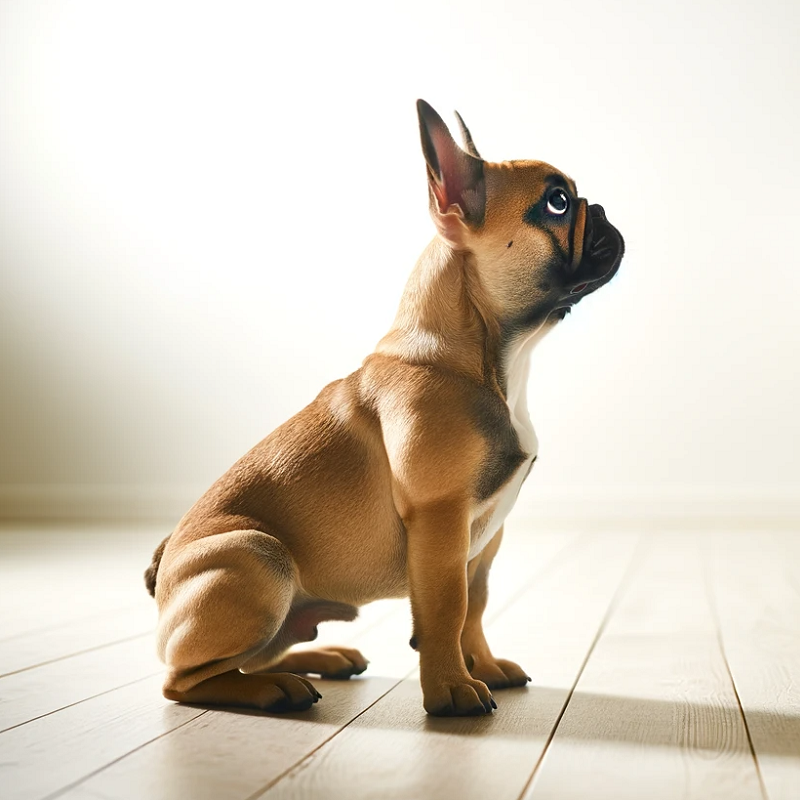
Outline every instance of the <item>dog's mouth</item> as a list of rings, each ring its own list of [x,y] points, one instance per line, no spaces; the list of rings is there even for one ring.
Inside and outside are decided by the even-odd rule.
[[[624,242],[620,233],[607,219],[603,207],[597,204],[586,207],[582,257],[568,284],[569,295],[559,310],[567,311],[581,299],[595,291],[610,281],[618,271],[624,252]]]

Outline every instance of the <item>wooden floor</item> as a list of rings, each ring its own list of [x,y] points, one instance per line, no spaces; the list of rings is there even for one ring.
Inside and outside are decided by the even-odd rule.
[[[155,610],[141,583],[141,572],[163,531],[9,528],[0,533],[0,792],[4,800],[47,797],[164,799],[339,798],[472,798],[483,800],[605,799],[800,800],[800,534],[775,532],[629,533],[534,532],[512,524],[492,576],[488,632],[496,655],[519,661],[534,678],[529,688],[496,693],[499,709],[489,718],[433,719],[423,713],[406,603],[388,602],[366,607],[356,623],[323,625],[322,640],[356,645],[372,660],[367,674],[347,682],[316,681],[325,698],[308,713],[282,716],[181,706],[163,700],[152,634]]]

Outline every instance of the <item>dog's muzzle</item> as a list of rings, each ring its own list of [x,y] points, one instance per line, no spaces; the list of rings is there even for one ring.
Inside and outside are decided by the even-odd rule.
[[[603,207],[597,204],[587,206],[584,227],[583,252],[581,260],[571,280],[570,296],[573,304],[582,297],[596,290],[612,279],[619,267],[624,253],[624,242],[620,233],[607,219]]]

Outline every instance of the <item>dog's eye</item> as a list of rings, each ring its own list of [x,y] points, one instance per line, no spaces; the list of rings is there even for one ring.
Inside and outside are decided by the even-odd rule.
[[[547,202],[547,211],[555,215],[561,215],[565,214],[569,206],[569,199],[565,192],[561,189],[555,189],[549,194]]]

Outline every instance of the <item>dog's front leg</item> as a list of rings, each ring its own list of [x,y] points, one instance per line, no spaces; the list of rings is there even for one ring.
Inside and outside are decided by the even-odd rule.
[[[524,685],[531,680],[519,665],[511,661],[494,657],[486,640],[482,624],[482,620],[488,599],[488,577],[491,565],[501,543],[503,531],[502,526],[482,552],[469,562],[468,571],[469,588],[468,593],[468,607],[461,638],[461,646],[466,665],[473,677],[482,681],[492,690]]]
[[[472,715],[490,713],[495,704],[487,685],[469,674],[462,655],[460,641],[468,604],[467,565],[470,538],[468,517],[465,506],[458,503],[444,503],[414,511],[406,521],[408,554],[408,570],[416,649],[420,652],[420,669],[425,711],[434,715]]]

